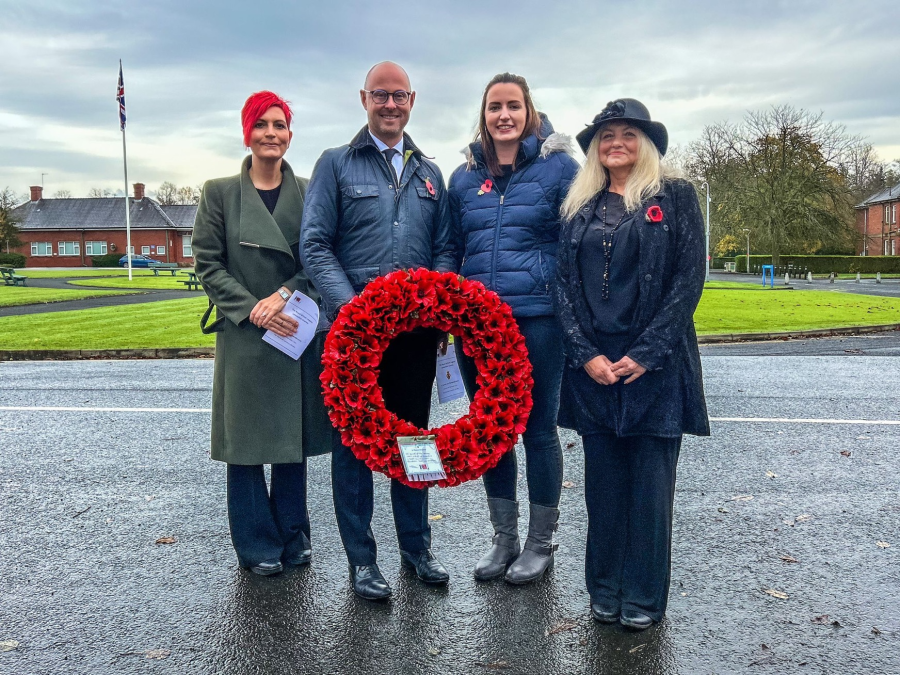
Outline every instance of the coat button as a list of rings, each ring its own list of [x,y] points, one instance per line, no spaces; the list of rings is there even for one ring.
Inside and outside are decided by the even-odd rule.
[[[393,225],[395,226],[399,226],[399,222],[398,221],[394,221]]]
[[[393,185],[389,185],[388,188],[392,190],[393,190]]]
[[[668,231],[669,230],[669,226],[665,224],[664,223],[663,228],[664,231]]]
[[[644,277],[646,281],[651,281],[652,279],[652,275],[650,274],[648,274]]]
[[[356,192],[357,194],[361,194],[363,192],[359,189],[357,189]]]

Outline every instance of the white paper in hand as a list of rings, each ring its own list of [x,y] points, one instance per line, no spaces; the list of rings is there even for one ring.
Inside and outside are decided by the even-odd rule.
[[[319,309],[315,301],[296,290],[287,302],[282,312],[297,321],[299,325],[297,332],[293,335],[288,337],[282,337],[270,330],[265,333],[262,339],[294,359],[297,360],[315,336],[315,330],[318,323]]]
[[[467,396],[462,380],[454,346],[451,342],[445,355],[441,354],[438,348],[436,363],[436,375],[439,403],[444,403],[459,399]]]
[[[436,445],[434,436],[409,436],[405,437],[396,437],[404,466],[408,479],[412,482],[419,482],[445,479],[446,475]]]

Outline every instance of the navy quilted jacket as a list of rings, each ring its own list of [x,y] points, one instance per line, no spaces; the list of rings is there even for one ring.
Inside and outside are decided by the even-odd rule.
[[[516,170],[511,176],[506,191],[502,194],[496,189],[478,194],[485,180],[491,178],[486,168],[480,141],[469,145],[469,161],[457,168],[450,178],[448,191],[460,274],[482,283],[509,304],[517,317],[530,317],[554,314],[552,288],[556,272],[556,255],[559,238],[559,209],[570,183],[578,169],[578,164],[568,153],[570,145],[568,137],[553,133],[552,124],[542,115],[541,139],[533,135],[522,141]]]

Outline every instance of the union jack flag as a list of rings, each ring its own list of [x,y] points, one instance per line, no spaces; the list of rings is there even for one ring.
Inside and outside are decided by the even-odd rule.
[[[118,79],[117,92],[116,98],[118,102],[120,125],[120,129],[124,132],[126,124],[126,118],[125,97],[122,64],[121,59]]]

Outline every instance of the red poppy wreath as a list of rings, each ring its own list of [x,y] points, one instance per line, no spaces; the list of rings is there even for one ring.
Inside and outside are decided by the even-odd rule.
[[[343,443],[370,468],[413,487],[451,486],[475,479],[498,463],[501,456],[515,445],[518,434],[523,432],[532,406],[532,372],[524,340],[508,306],[482,284],[453,274],[418,269],[396,271],[373,281],[341,309],[327,337],[324,350],[322,381],[325,404],[332,424],[340,431]],[[473,357],[478,369],[477,381],[479,388],[466,415],[451,424],[425,431],[387,411],[377,379],[382,354],[395,336],[420,326],[435,328],[462,338],[466,355]],[[439,481],[411,482],[406,477],[396,437],[433,434],[447,477]]]

